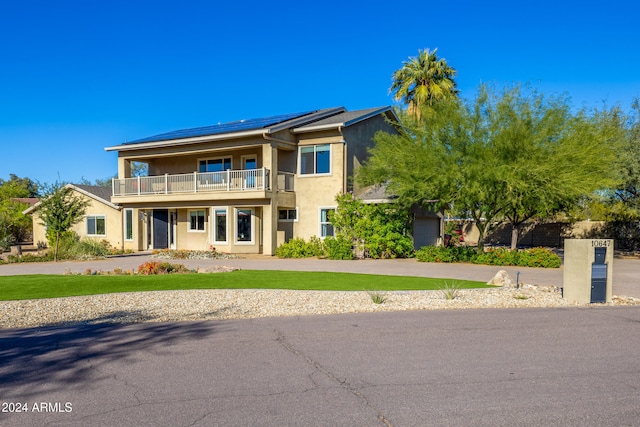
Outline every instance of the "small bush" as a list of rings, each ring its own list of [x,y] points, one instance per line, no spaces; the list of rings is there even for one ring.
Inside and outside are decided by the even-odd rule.
[[[307,242],[301,238],[294,238],[276,248],[276,255],[280,258],[305,258],[322,256],[324,252],[322,241],[318,238],[314,236]]]
[[[332,237],[327,237],[324,241],[324,251],[328,259],[337,260],[353,260],[354,256],[352,248],[352,242],[346,239],[340,237],[336,238]]]
[[[381,292],[375,291],[367,291],[368,294],[374,304],[382,304],[386,302],[387,298],[385,294]]]
[[[423,262],[469,262],[477,264],[503,266],[517,266],[551,268],[558,268],[561,264],[561,260],[559,256],[548,249],[542,248],[537,248],[521,250],[512,250],[501,248],[490,248],[479,253],[475,248],[462,246],[456,247],[441,247],[427,246],[419,249],[416,253],[417,260]]]
[[[192,272],[188,268],[181,264],[171,264],[167,262],[150,261],[142,264],[138,267],[138,274],[145,275],[155,275],[166,274],[183,273],[187,273]]]
[[[452,300],[456,298],[462,288],[460,284],[454,280],[449,282],[445,280],[442,285],[439,286],[439,289],[443,296],[447,300]]]
[[[80,259],[103,258],[111,254],[112,250],[111,246],[108,241],[86,238],[82,238],[75,244],[71,251],[71,254],[74,259]]]
[[[425,246],[416,251],[415,255],[419,262],[442,262],[446,263],[457,262],[470,262],[477,254],[476,249],[472,247],[460,246],[439,247],[431,246]]]

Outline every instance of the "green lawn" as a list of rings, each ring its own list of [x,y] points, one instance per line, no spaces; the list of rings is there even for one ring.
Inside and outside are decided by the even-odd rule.
[[[10,300],[33,299],[126,292],[168,290],[209,289],[278,289],[352,291],[374,290],[379,291],[402,290],[435,290],[441,288],[446,280],[450,284],[453,280],[412,277],[320,272],[238,270],[230,273],[154,275],[146,276],[33,275],[9,276],[0,276],[0,300]],[[482,282],[455,280],[456,285],[462,288],[482,288],[491,287]]]

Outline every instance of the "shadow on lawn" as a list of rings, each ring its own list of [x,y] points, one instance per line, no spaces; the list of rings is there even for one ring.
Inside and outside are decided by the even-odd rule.
[[[40,328],[0,330],[0,394],[5,399],[23,399],[45,393],[86,387],[91,382],[113,376],[109,371],[102,372],[100,367],[116,360],[135,361],[137,352],[179,352],[181,347],[174,347],[188,341],[204,339],[214,334],[221,324],[217,322],[175,322],[173,323],[150,323],[122,324],[106,323],[63,326],[51,326]],[[107,318],[91,319],[92,323],[108,320]],[[125,313],[115,313],[115,316],[121,316]],[[114,317],[114,313],[107,316]]]

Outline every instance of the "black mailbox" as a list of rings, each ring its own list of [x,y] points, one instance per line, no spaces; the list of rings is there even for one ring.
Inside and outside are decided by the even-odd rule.
[[[607,280],[607,269],[608,265],[605,263],[606,255],[606,247],[595,247],[595,259],[592,264],[591,279],[591,296],[590,303],[602,303],[606,302]]]

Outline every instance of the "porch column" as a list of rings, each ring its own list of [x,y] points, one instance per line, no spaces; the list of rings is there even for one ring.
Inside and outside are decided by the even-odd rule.
[[[118,157],[118,177],[119,179],[131,177],[131,161],[123,157]]]
[[[263,254],[268,255],[274,255],[277,244],[277,234],[278,218],[276,200],[277,202],[277,182],[278,160],[278,150],[272,143],[268,142],[262,146],[262,166],[270,170],[268,186],[272,189],[267,195],[269,203],[263,206],[263,219],[262,223],[263,231]]]

